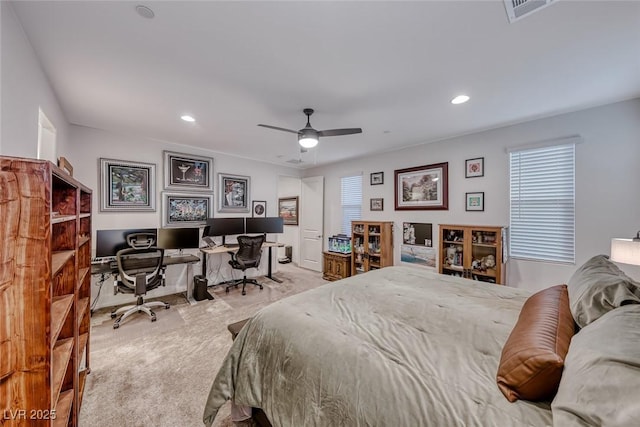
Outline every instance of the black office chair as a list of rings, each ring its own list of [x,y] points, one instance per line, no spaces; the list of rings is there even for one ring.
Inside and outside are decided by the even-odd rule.
[[[254,279],[248,279],[246,275],[246,270],[249,268],[258,268],[260,262],[262,251],[262,246],[265,240],[265,235],[251,236],[242,235],[237,238],[239,247],[236,253],[231,253],[231,259],[229,262],[233,269],[238,269],[243,271],[244,275],[243,279],[234,282],[226,287],[225,291],[229,292],[230,287],[234,286],[236,287],[242,282],[242,295],[246,295],[245,287],[247,283],[256,284],[261,290],[264,287]]]
[[[155,247],[147,248],[126,248],[117,252],[116,257],[118,268],[118,274],[114,284],[114,294],[121,293],[135,294],[137,298],[136,305],[130,305],[115,309],[111,313],[112,318],[119,316],[114,323],[113,328],[117,329],[122,321],[134,313],[139,312],[144,312],[151,317],[151,322],[156,321],[156,315],[150,308],[157,307],[171,308],[168,303],[159,301],[145,303],[142,296],[148,291],[165,285],[165,267],[163,267],[164,249]]]

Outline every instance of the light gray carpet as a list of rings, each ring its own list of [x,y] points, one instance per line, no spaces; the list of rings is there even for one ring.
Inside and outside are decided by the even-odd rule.
[[[111,309],[102,309],[95,312],[91,318],[90,361],[91,372],[87,378],[80,416],[80,425],[93,427],[134,426],[202,426],[202,415],[211,384],[231,344],[231,337],[226,325],[251,316],[260,309],[279,299],[328,283],[321,278],[321,274],[287,264],[279,266],[275,277],[282,279],[284,283],[277,283],[261,276],[258,280],[264,287],[263,291],[252,285],[247,285],[247,295],[241,296],[241,286],[226,294],[223,287],[215,287],[208,290],[216,299],[202,301],[192,306],[181,296],[174,295],[160,299],[172,305],[170,309],[156,309],[157,321],[153,322],[142,312],[125,320],[118,330],[112,329],[113,321],[109,315]],[[222,408],[214,427],[233,426],[229,416],[230,404]]]

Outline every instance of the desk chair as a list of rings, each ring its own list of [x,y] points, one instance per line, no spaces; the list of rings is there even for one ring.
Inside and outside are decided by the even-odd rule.
[[[120,315],[114,322],[113,328],[117,329],[122,321],[134,313],[139,312],[144,312],[151,317],[151,322],[156,321],[156,316],[151,307],[163,307],[169,310],[170,304],[161,301],[151,302],[144,302],[142,295],[148,291],[165,285],[165,269],[163,265],[164,249],[156,247],[142,248],[126,248],[117,252],[116,257],[118,272],[114,285],[114,294],[121,293],[135,294],[137,298],[136,305],[125,306],[111,312],[111,317],[115,318]]]
[[[236,253],[230,253],[232,258],[229,262],[233,269],[238,269],[243,271],[244,275],[242,280],[239,280],[227,286],[225,290],[228,293],[231,286],[237,287],[242,282],[242,295],[246,295],[245,287],[247,283],[256,284],[261,290],[264,287],[254,279],[248,279],[246,275],[246,270],[249,268],[258,268],[262,252],[262,246],[265,240],[265,235],[251,236],[242,235],[237,237],[237,239],[239,246]]]

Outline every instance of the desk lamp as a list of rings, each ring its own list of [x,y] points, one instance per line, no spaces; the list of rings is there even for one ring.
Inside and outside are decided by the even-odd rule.
[[[610,259],[615,262],[636,265],[640,265],[640,230],[635,237],[630,239],[620,238],[613,238],[611,241],[611,255]]]

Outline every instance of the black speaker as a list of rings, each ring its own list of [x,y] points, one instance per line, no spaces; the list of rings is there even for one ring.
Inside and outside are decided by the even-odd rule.
[[[208,281],[206,277],[202,275],[195,275],[194,278],[194,294],[193,296],[196,301],[201,301],[206,299],[211,300],[215,298],[207,292],[207,287]]]

